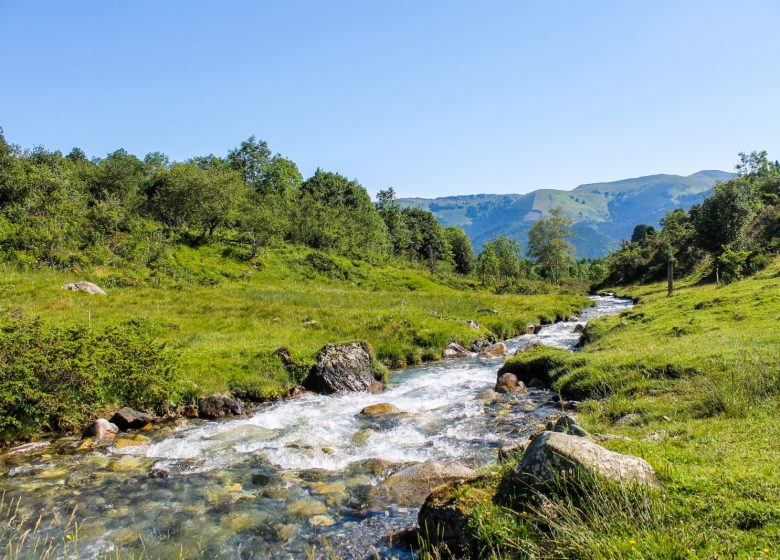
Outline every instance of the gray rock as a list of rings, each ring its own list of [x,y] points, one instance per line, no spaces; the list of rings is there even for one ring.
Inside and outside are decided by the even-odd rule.
[[[642,416],[637,413],[628,413],[613,423],[617,426],[634,426],[642,424]]]
[[[118,425],[112,423],[105,419],[100,418],[85,428],[82,433],[82,438],[90,437],[99,440],[111,440],[115,438],[119,431]]]
[[[549,489],[560,483],[575,482],[583,475],[594,477],[599,476],[618,483],[632,483],[655,488],[660,486],[656,473],[651,465],[639,457],[612,452],[586,438],[557,432],[546,431],[534,437],[526,451],[522,460],[507,476],[506,482],[510,490],[522,495],[529,487],[542,490]]]
[[[561,416],[554,422],[548,422],[546,428],[547,431],[564,433],[580,437],[589,437],[589,433],[578,425],[572,417],[568,416]]]
[[[583,323],[579,323],[575,326],[574,331],[576,333],[581,333],[585,330],[585,326]]]
[[[476,312],[481,313],[498,314],[500,312],[498,310],[491,308],[479,308]]]
[[[505,357],[508,353],[508,348],[504,342],[499,342],[497,343],[482,349],[480,352],[480,356],[486,358],[494,358]]]
[[[480,328],[480,326],[476,321],[472,320],[468,320],[467,323],[468,326],[474,329],[479,330]]]
[[[471,352],[460,344],[453,342],[447,346],[444,351],[444,356],[447,358],[452,358],[467,357],[471,356]]]
[[[200,418],[214,419],[218,419],[233,415],[240,415],[244,413],[242,403],[228,394],[216,393],[210,396],[198,399],[198,414]]]
[[[498,463],[504,463],[508,461],[518,454],[525,451],[528,447],[530,443],[530,438],[522,441],[509,443],[503,445],[498,449],[497,458]]]
[[[128,407],[124,407],[115,413],[110,420],[111,423],[117,426],[119,430],[126,431],[130,429],[140,429],[154,421],[154,417],[152,415],[138,411]]]
[[[98,286],[90,282],[85,281],[81,281],[62,285],[61,288],[62,289],[70,291],[78,291],[86,293],[90,295],[107,295],[105,291]]]
[[[311,370],[304,384],[306,388],[316,392],[329,394],[344,391],[367,391],[378,383],[374,378],[372,370],[372,359],[365,344],[360,342],[354,342],[340,345],[330,344],[324,347],[317,357],[316,365]]]

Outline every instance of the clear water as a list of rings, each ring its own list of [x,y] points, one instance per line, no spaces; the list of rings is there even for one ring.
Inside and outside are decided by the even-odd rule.
[[[406,555],[386,542],[387,534],[415,525],[418,504],[400,503],[381,489],[387,477],[405,465],[426,460],[453,461],[476,467],[494,460],[497,447],[525,436],[552,410],[547,391],[530,391],[528,395],[511,395],[494,402],[474,397],[495,385],[496,372],[502,360],[473,357],[395,371],[387,390],[380,394],[354,393],[333,396],[305,395],[298,399],[261,406],[249,417],[219,422],[194,421],[149,433],[149,440],[127,447],[75,453],[69,440],[59,443],[68,452],[15,459],[0,467],[0,490],[6,493],[6,502],[22,496],[23,512],[31,520],[42,514],[47,535],[56,540],[73,531],[66,518],[75,509],[80,557],[92,557],[117,547],[153,558],[184,557],[297,558],[307,555],[363,558],[375,549],[382,555]],[[533,341],[573,350],[579,338],[576,326],[596,317],[615,314],[631,306],[630,301],[607,297],[593,297],[595,305],[573,320],[544,327],[538,335],[527,335],[508,341],[510,352]],[[382,421],[358,414],[366,405],[391,402],[404,413]],[[164,479],[149,478],[149,471],[161,468],[170,474]]]

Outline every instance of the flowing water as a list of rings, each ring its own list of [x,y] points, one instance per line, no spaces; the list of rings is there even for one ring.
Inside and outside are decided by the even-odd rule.
[[[43,517],[35,538],[49,538],[78,546],[79,557],[92,557],[119,549],[152,558],[206,557],[213,558],[299,558],[309,556],[364,558],[376,552],[385,557],[407,557],[410,553],[393,546],[387,536],[416,525],[416,514],[424,495],[410,495],[392,484],[393,474],[411,463],[457,461],[473,468],[494,461],[497,447],[525,438],[556,410],[548,392],[540,389],[498,397],[485,392],[493,387],[501,360],[471,357],[396,371],[382,394],[354,393],[332,396],[307,394],[293,400],[259,406],[247,417],[219,422],[183,421],[96,451],[76,451],[77,441],[65,439],[37,455],[8,459],[0,464],[0,488],[7,508],[13,502],[17,508],[17,539],[24,522]],[[594,305],[573,320],[546,326],[537,335],[527,335],[508,341],[510,353],[532,342],[573,350],[580,336],[576,326],[596,317],[615,314],[631,306],[628,300],[593,296]],[[391,402],[403,413],[373,419],[359,413],[366,405]]]

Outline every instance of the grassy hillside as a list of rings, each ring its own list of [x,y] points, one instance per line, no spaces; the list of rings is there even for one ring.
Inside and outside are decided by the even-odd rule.
[[[478,249],[486,242],[500,235],[507,235],[523,243],[528,229],[534,221],[554,208],[561,207],[566,215],[574,220],[577,234],[573,241],[579,258],[601,257],[629,236],[634,226],[640,222],[656,226],[668,210],[682,207],[687,209],[704,198],[716,182],[728,179],[732,174],[720,171],[701,171],[686,177],[675,175],[655,175],[610,182],[581,185],[571,191],[544,189],[525,194],[453,196],[434,199],[399,199],[401,206],[412,206],[432,211],[444,225],[463,227]]]
[[[663,285],[640,286],[626,290],[641,301],[636,307],[619,317],[600,320],[588,327],[589,344],[576,355],[544,348],[510,360],[505,368],[516,371],[536,370],[546,372],[563,395],[587,399],[577,412],[583,425],[594,434],[609,435],[603,444],[614,450],[644,457],[658,470],[665,488],[661,496],[601,493],[589,497],[585,505],[575,509],[565,500],[551,506],[558,515],[544,522],[533,512],[507,512],[489,502],[497,481],[489,477],[461,493],[471,512],[470,522],[488,551],[500,557],[526,557],[533,552],[541,558],[755,558],[780,556],[780,480],[778,476],[780,424],[780,260],[758,276],[723,287],[685,284],[669,299]]]
[[[6,266],[0,280],[0,312],[4,319],[22,316],[59,324],[90,324],[94,330],[138,318],[151,324],[155,335],[179,355],[178,368],[185,396],[234,389],[264,398],[280,394],[300,380],[286,370],[274,351],[285,345],[298,364],[312,364],[317,351],[327,343],[361,339],[369,341],[379,359],[390,368],[440,358],[444,347],[454,340],[468,346],[477,338],[491,336],[505,338],[525,330],[527,322],[549,321],[573,314],[588,303],[583,296],[495,296],[456,276],[432,276],[426,270],[391,266],[379,267],[301,248],[271,249],[260,256],[254,266],[222,256],[226,248],[215,244],[198,249],[177,246],[167,276],[157,276],[144,268],[134,272],[97,268],[77,274],[44,270],[22,272]],[[61,284],[84,279],[92,281],[108,290],[107,298],[60,290]],[[478,331],[466,324],[471,318],[482,326]],[[499,314],[478,311],[482,308],[495,308]]]

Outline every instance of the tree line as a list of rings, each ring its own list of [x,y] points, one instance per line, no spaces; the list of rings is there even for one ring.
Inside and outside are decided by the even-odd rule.
[[[700,269],[704,276],[717,281],[730,282],[762,269],[780,250],[780,163],[768,159],[766,151],[755,151],[748,154],[740,153],[734,178],[716,185],[712,194],[700,204],[692,206],[689,211],[678,209],[668,212],[661,221],[659,230],[645,223],[635,227],[631,238],[604,260],[606,272],[602,285],[615,285],[658,280],[665,276],[671,264],[677,274],[686,275]]]
[[[500,291],[524,291],[523,281],[542,280],[559,285],[567,277],[582,275],[582,263],[574,263],[571,243],[571,221],[558,210],[535,223],[529,234],[529,259],[523,259],[519,243],[503,237],[488,243],[477,257],[468,237],[461,228],[442,226],[431,212],[416,208],[400,208],[392,188],[379,191],[376,203],[358,181],[320,169],[305,180],[294,161],[272,152],[267,143],[252,136],[222,157],[211,154],[177,163],[158,151],[140,158],[120,148],[104,157],[89,158],[79,147],[64,154],[39,147],[27,150],[6,141],[0,128],[0,259],[27,266],[66,269],[88,265],[160,267],[175,243],[197,245],[218,242],[237,248],[234,254],[251,261],[266,247],[287,242],[375,263],[398,259],[427,266],[431,271],[475,275],[486,285]]]

